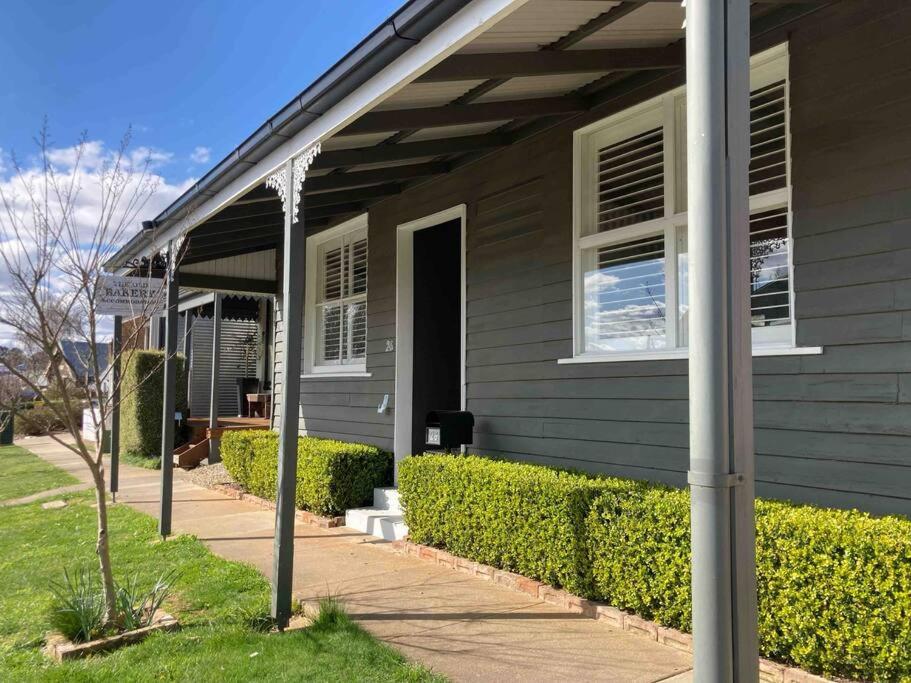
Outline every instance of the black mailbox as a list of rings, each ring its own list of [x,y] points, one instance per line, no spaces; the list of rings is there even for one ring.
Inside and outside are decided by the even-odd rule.
[[[465,444],[471,444],[473,440],[474,417],[469,411],[441,410],[429,412],[426,419],[425,442],[427,446],[446,449],[458,448]]]

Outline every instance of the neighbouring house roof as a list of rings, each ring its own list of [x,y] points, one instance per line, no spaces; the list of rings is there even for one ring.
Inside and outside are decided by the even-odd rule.
[[[95,380],[92,364],[90,346],[87,341],[61,340],[59,346],[64,359],[76,378],[80,381],[86,382]],[[97,350],[99,370],[103,374],[109,364],[110,350],[109,344],[97,344]]]

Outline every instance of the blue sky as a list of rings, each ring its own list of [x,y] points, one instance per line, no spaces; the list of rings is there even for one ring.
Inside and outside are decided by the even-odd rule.
[[[158,173],[175,186],[200,175],[235,147],[260,124],[342,56],[402,4],[402,0],[317,0],[240,2],[233,0],[80,1],[4,0],[0,26],[0,148],[23,155],[32,151],[31,138],[47,114],[54,143],[62,147],[73,144],[81,130],[87,130],[90,139],[114,146],[129,124],[134,127],[134,144],[164,151]]]

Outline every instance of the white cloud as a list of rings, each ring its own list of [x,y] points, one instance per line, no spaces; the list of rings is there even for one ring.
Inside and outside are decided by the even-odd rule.
[[[49,149],[48,158],[53,166],[62,171],[72,170],[78,161],[80,168],[87,171],[93,171],[100,168],[104,160],[104,142],[97,141],[88,141],[80,148],[76,146]],[[37,167],[30,169],[37,171]]]
[[[86,141],[82,146],[76,145],[68,147],[50,149],[48,153],[48,159],[57,171],[70,174],[77,165],[80,171],[91,173],[101,171],[105,164],[109,165],[114,161],[116,150],[107,148],[104,142],[99,140]],[[156,148],[145,146],[140,146],[128,150],[127,160],[137,171],[147,163],[150,169],[158,169],[172,160],[173,154]],[[33,161],[36,170],[38,164]]]
[[[102,208],[102,177],[117,149],[106,146],[102,141],[90,141],[84,144],[77,167],[78,146],[51,149],[48,155],[61,186],[72,184],[79,189],[79,194],[72,206],[72,219],[81,245],[89,244],[97,233],[98,225],[104,212]],[[140,229],[141,221],[154,218],[195,182],[195,177],[173,182],[161,175],[160,167],[172,160],[173,154],[156,148],[138,147],[130,150],[125,161],[127,168],[136,172],[124,175],[126,183],[124,199],[137,189],[141,183],[149,183],[154,190],[142,206],[128,215],[122,210],[114,215],[113,225],[123,224],[122,230],[117,230],[116,241],[122,243],[131,238]],[[31,159],[20,175],[14,175],[7,159],[0,149],[0,193],[19,216],[28,221],[31,215],[23,183],[39,187],[44,178],[38,159]],[[8,220],[5,214],[0,216],[0,250],[9,255],[21,255],[35,251],[34,243],[19,243],[9,239]],[[0,267],[0,300],[11,294],[11,277],[4,267]],[[12,342],[11,330],[0,327],[0,344]],[[146,167],[149,161],[145,178],[139,176],[139,171]]]
[[[148,162],[150,168],[157,169],[171,161],[173,157],[172,153],[153,148],[145,147],[138,147],[130,152],[131,160],[134,166],[138,167]]]
[[[210,147],[200,146],[195,147],[190,156],[191,160],[195,163],[202,164],[210,162],[211,151]]]

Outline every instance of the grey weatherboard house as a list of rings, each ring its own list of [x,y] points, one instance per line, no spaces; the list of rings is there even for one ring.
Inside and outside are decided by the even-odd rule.
[[[685,486],[691,458],[689,397],[703,395],[704,369],[717,360],[700,353],[688,367],[688,348],[712,349],[714,334],[738,366],[738,339],[728,320],[749,319],[751,338],[756,495],[882,514],[911,512],[911,6],[902,0],[764,0],[741,6],[750,12],[749,74],[746,74],[745,41],[730,29],[746,26],[734,15],[714,22],[673,3],[587,0],[410,2],[226,158],[121,251],[124,261],[180,238],[194,288],[275,296],[274,360],[275,426],[291,432],[367,442],[395,451],[397,460],[421,449],[423,417],[429,409],[464,407],[476,416],[471,452]],[[749,111],[728,110],[728,130],[747,133],[749,206],[730,201],[748,215],[749,258],[708,251],[700,230],[725,185],[687,176],[695,145],[686,127],[712,111],[716,69],[735,88],[749,77]],[[693,284],[718,264],[699,260],[711,252],[749,285],[749,310],[733,308],[708,327],[698,308],[717,301]],[[714,31],[744,48],[744,59],[713,60]],[[728,386],[732,425],[750,414]],[[288,405],[298,429],[286,429]],[[684,33],[699,50],[685,50]]]

